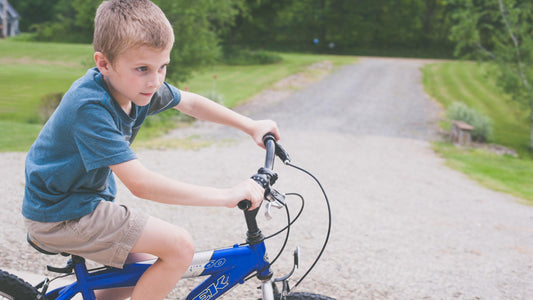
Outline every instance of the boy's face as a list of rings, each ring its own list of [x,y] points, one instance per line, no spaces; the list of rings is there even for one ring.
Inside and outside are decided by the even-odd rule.
[[[154,93],[158,90],[165,80],[167,66],[170,61],[170,48],[165,50],[157,49],[145,46],[140,46],[142,47],[129,49],[117,57],[113,64],[109,63],[101,53],[95,53],[95,59],[97,66],[102,73],[110,91],[115,99],[128,114],[132,102],[139,106],[147,105],[150,101]]]

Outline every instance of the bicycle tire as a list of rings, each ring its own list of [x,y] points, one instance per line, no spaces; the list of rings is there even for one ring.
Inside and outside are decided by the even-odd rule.
[[[292,293],[286,296],[285,299],[288,300],[335,300],[337,299],[333,298],[323,295],[305,292],[295,292],[297,293]],[[278,299],[280,298],[275,298]]]
[[[289,295],[285,296],[284,300],[337,300],[334,298],[323,295],[305,292],[297,292],[295,293],[290,293]],[[280,294],[279,293],[274,295],[274,300],[278,300],[282,299]],[[258,300],[262,300],[261,298]]]
[[[4,271],[0,270],[0,299],[21,300],[36,299],[38,292],[32,285],[26,282],[22,279],[14,275]]]

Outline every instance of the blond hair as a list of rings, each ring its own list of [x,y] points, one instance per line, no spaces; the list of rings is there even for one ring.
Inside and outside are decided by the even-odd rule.
[[[95,27],[93,41],[93,45],[95,52],[102,52],[112,64],[115,59],[127,49],[143,46],[147,46],[157,49],[166,49],[174,44],[174,36],[171,24],[158,6],[148,0],[112,0],[102,2],[97,10],[95,18]]]

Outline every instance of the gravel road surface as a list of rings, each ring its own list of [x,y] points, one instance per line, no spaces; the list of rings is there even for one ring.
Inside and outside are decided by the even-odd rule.
[[[517,198],[489,190],[444,165],[444,161],[431,150],[430,141],[438,138],[436,124],[441,109],[422,91],[420,67],[426,62],[421,60],[362,58],[358,63],[343,67],[315,83],[282,99],[260,99],[238,109],[257,118],[273,118],[282,128],[282,144],[291,155],[294,163],[308,169],[321,180],[331,200],[333,220],[330,243],[322,259],[298,289],[327,295],[341,299],[533,299],[533,207],[525,205]],[[198,123],[194,126],[174,132],[167,138],[197,138],[215,141],[212,146],[196,150],[138,150],[139,158],[151,169],[188,182],[225,187],[253,174],[263,161],[263,152],[246,137],[230,129]],[[0,153],[1,196],[0,268],[32,272],[42,271],[45,263],[63,264],[64,258],[43,256],[26,245],[20,210],[24,182],[23,169],[24,153]],[[121,186],[118,201],[139,207],[152,214],[180,225],[191,231],[200,250],[231,245],[243,240],[245,232],[240,210],[166,206],[134,198]],[[280,176],[278,190],[285,192],[301,192],[307,200],[304,214],[291,231],[294,238],[287,247],[291,252],[298,244],[302,250],[302,265],[293,278],[300,278],[319,250],[327,228],[326,207],[318,189],[308,177],[278,163],[276,167]],[[257,281],[251,280],[230,293],[227,299],[257,299]],[[285,217],[282,211],[276,212],[273,221],[260,220],[266,234],[281,226]],[[289,271],[291,258],[288,252],[274,269],[279,276]],[[181,296],[198,281],[183,280],[172,294]],[[269,241],[273,257],[282,240],[277,238]],[[295,214],[299,200],[288,198]]]

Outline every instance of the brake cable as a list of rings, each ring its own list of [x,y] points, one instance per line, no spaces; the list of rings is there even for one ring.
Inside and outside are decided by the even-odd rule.
[[[258,271],[244,279],[245,282],[254,277],[268,268],[273,265],[273,264],[281,255],[283,253],[288,241],[290,234],[290,228],[291,224],[293,224],[300,215],[303,209],[303,202],[304,204],[303,198],[301,195],[295,194],[297,195],[301,198],[302,202],[302,207],[300,211],[295,219],[291,221],[288,207],[286,203],[284,203],[284,207],[286,212],[288,225],[284,228],[273,234],[265,238],[265,240],[269,239],[277,235],[286,230],[287,230],[284,241],[281,247],[276,256],[271,263],[270,261],[267,266],[261,270]],[[245,245],[250,243],[244,243],[240,245]]]
[[[295,218],[291,221],[289,219],[289,221],[288,225],[281,229],[277,232],[265,237],[265,240],[272,238],[276,236],[282,232],[286,230],[297,221],[303,211],[305,202],[303,196],[297,193],[287,193],[284,195],[289,196],[297,196],[301,201],[301,206],[299,211]],[[287,207],[287,205],[283,205],[286,207]]]
[[[294,168],[308,175],[317,183],[320,188],[327,206],[328,214],[328,227],[326,236],[324,242],[318,255],[313,263],[301,278],[297,282],[291,289],[296,288],[307,276],[316,265],[322,256],[329,241],[330,235],[331,234],[332,220],[331,207],[330,202],[325,190],[320,182],[313,174],[306,170],[301,167],[295,165],[290,162],[289,154],[276,142],[275,153],[284,163],[284,164]],[[304,202],[303,197],[298,194],[294,194],[300,197],[302,201],[302,205],[301,209],[296,218],[291,222],[289,212],[286,202],[284,205],[287,213],[288,224],[285,228],[270,236],[268,238],[275,236],[287,229],[287,234],[285,240],[281,249],[276,258],[270,263],[267,265],[271,266],[276,259],[280,256],[284,249],[287,243],[289,236],[290,227],[295,220],[299,217],[303,210]],[[255,274],[245,279],[245,282],[254,276],[260,272],[256,272]]]
[[[318,179],[312,174],[308,171],[291,163],[289,160],[284,161],[285,164],[303,172],[310,176],[317,183],[321,190],[327,205],[328,213],[328,228],[325,240],[320,252],[315,260],[311,266],[306,272],[298,281],[293,287],[293,288],[297,287],[310,272],[315,266],[321,257],[328,243],[331,232],[332,221],[331,208],[329,199],[322,185]]]

